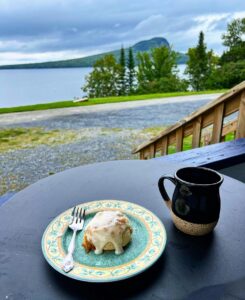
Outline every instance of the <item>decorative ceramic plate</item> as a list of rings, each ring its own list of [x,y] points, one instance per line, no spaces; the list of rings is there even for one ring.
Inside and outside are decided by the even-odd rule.
[[[120,255],[116,255],[114,251],[104,251],[101,255],[96,255],[92,250],[87,254],[82,246],[83,234],[83,230],[77,233],[74,255],[75,266],[69,273],[65,273],[62,269],[62,261],[66,254],[70,240],[73,232],[68,228],[68,224],[71,218],[71,213],[72,209],[67,210],[54,219],[48,226],[43,235],[42,242],[42,249],[44,256],[49,264],[55,269],[66,276],[82,281],[93,282],[108,282],[122,280],[136,275],[142,272],[151,266],[161,255],[165,247],[166,241],[166,232],[164,226],[158,218],[150,211],[138,205],[124,201],[112,200],[102,200],[100,201],[94,201],[78,205],[86,209],[85,228],[87,224],[97,212],[104,210],[119,210],[127,216],[133,229],[132,240],[124,249],[124,253]]]

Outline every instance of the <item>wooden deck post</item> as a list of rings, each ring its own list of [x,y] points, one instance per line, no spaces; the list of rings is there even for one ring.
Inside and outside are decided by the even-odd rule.
[[[167,155],[168,151],[168,136],[164,136],[162,140],[161,153],[161,155]]]
[[[215,144],[213,143],[218,143],[221,141],[222,129],[223,123],[224,107],[224,103],[221,103],[214,109],[213,122],[212,143]]]
[[[145,159],[144,153],[143,149],[141,152],[140,150],[140,159],[143,160]]]
[[[155,144],[154,143],[150,145],[149,148],[149,158],[154,158],[155,156]]]
[[[182,151],[183,143],[183,127],[181,127],[177,129],[176,132],[176,152],[178,152]]]
[[[197,119],[197,120],[194,121],[193,125],[193,129],[192,144],[192,148],[198,148],[200,145],[201,128],[202,124],[202,118],[200,115]]]
[[[241,99],[239,109],[238,121],[236,133],[236,138],[245,138],[245,92],[244,90],[241,94]]]

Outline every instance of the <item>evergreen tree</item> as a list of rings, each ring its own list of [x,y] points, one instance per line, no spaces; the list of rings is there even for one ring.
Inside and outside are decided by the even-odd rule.
[[[194,90],[198,90],[197,91],[206,89],[205,88],[206,82],[210,72],[209,67],[209,55],[207,51],[206,46],[204,42],[204,35],[202,31],[201,31],[199,35],[199,39],[198,44],[195,48],[190,48],[188,49],[188,53],[189,59],[187,63],[187,67],[185,73],[189,75],[189,78],[190,84]]]
[[[119,95],[125,95],[126,93],[126,70],[125,55],[125,51],[122,45],[120,52],[120,56],[119,63],[120,67],[119,82],[120,87],[119,88]]]
[[[199,67],[200,77],[203,78],[201,77],[205,78],[207,74],[208,68],[208,57],[207,50],[206,46],[204,42],[204,33],[201,31],[199,35],[199,39],[198,44],[196,50],[197,56],[199,60]]]
[[[135,87],[134,89],[135,75],[135,65],[133,52],[131,47],[130,46],[128,53],[127,70],[128,68],[127,81],[127,89],[129,94],[130,94],[134,93]]]

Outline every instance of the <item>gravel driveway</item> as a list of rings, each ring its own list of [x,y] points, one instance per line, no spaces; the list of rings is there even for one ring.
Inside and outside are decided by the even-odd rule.
[[[132,148],[156,134],[156,130],[145,129],[149,127],[163,127],[174,123],[208,102],[216,98],[219,94],[190,96],[129,102],[82,107],[60,109],[0,115],[0,128],[32,128],[40,127],[47,131],[57,129],[61,135],[69,130],[76,133],[74,139],[68,143],[64,143],[52,145],[39,145],[34,147],[28,146],[24,149],[11,150],[0,153],[0,195],[12,190],[17,191],[32,183],[42,178],[69,168],[85,164],[118,159],[132,159],[138,157],[131,154]]]

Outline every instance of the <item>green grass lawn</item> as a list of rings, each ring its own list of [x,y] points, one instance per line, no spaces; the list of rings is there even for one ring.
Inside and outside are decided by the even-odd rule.
[[[45,145],[54,146],[58,144],[62,144],[71,143],[75,139],[76,135],[72,130],[56,130],[56,129],[48,131],[38,127],[34,127],[32,128],[12,128],[0,129],[0,153],[11,150],[24,149],[29,148],[33,148],[39,145]]]
[[[47,103],[31,105],[14,107],[6,108],[0,108],[0,114],[17,112],[21,112],[41,110],[60,108],[72,107],[85,106],[95,105],[109,103],[113,103],[133,101],[152,99],[161,98],[174,97],[178,96],[199,95],[204,94],[221,93],[227,90],[210,90],[212,91],[190,92],[181,92],[165,93],[151,94],[141,95],[123,96],[111,97],[97,98],[91,99],[87,102],[75,103],[72,101],[67,101]]]

